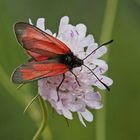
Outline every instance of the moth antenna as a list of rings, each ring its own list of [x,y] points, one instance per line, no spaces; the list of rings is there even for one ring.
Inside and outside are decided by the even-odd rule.
[[[24,113],[26,113],[28,109],[32,104],[39,96],[39,94],[38,94],[29,102],[24,110]]]
[[[110,91],[110,88],[98,78],[98,77],[90,68],[85,65],[82,66],[84,66],[89,70],[90,70],[92,74],[96,77],[101,84],[104,85],[105,88],[109,91]]]
[[[94,50],[83,59],[83,61],[86,59],[97,50],[102,47],[102,46],[107,45],[113,42],[113,40],[111,40],[109,41],[105,43],[104,43]]]

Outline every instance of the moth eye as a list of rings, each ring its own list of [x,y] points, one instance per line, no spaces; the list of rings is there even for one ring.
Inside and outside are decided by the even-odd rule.
[[[71,57],[69,56],[68,56],[64,59],[69,62],[71,61]]]
[[[67,58],[66,56],[65,61],[68,61],[68,57]]]

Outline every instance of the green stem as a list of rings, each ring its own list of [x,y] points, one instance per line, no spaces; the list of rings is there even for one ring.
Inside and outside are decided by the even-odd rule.
[[[24,112],[25,114],[28,109],[38,97],[39,95],[38,93],[27,105],[25,109],[24,108]]]
[[[44,130],[47,125],[47,112],[45,102],[41,97],[42,96],[37,97],[39,98],[39,100],[41,107],[43,117],[42,120],[41,124],[38,130],[35,135],[34,134],[33,140],[39,140],[40,137]]]
[[[19,90],[17,90],[15,86],[14,86],[11,81],[10,83],[9,77],[1,65],[0,66],[0,70],[1,76],[0,81],[0,85],[4,87],[7,92],[19,103],[23,106],[27,105],[29,101],[33,98],[32,95],[31,93],[30,95],[30,90],[28,86],[29,85],[26,85],[22,88]],[[35,103],[32,105],[32,109],[28,110],[28,113],[31,118],[36,124],[38,127],[39,125],[39,123],[38,123],[41,117],[39,108],[37,103]],[[46,140],[51,140],[52,138],[51,132],[49,128],[50,127],[45,128],[46,133],[47,132],[47,136],[45,132],[44,134],[43,132],[43,138],[44,140],[48,139]]]
[[[109,40],[113,38],[111,36],[112,32],[114,23],[116,15],[117,10],[117,6],[118,0],[107,0],[106,6],[105,13],[102,26],[100,40],[100,44]],[[96,117],[96,140],[106,140],[106,98],[105,91],[101,91],[103,100],[104,108],[98,111],[97,110]],[[108,61],[108,55],[105,55],[104,59],[107,61]]]
[[[104,17],[101,31],[100,41],[102,44],[102,41],[106,41],[106,39],[110,40],[110,39],[112,32],[115,19],[117,10],[117,6],[118,0],[107,0],[106,9],[105,8],[105,13]]]

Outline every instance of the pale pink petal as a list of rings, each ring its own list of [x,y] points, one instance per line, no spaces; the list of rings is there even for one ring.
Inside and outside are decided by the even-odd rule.
[[[92,122],[93,120],[93,116],[91,112],[86,109],[84,112],[80,112],[80,113],[85,120],[89,122]]]
[[[106,76],[102,75],[101,78],[104,83],[109,86],[111,86],[113,84],[113,80],[110,78]]]
[[[98,76],[101,80],[101,81],[107,85],[107,86],[111,86],[113,84],[113,80],[110,78],[106,76],[100,75],[102,76]],[[98,81],[96,81],[95,85],[101,89],[106,89],[106,88],[103,84]]]
[[[29,19],[29,24],[33,25],[33,24],[30,18]]]
[[[108,69],[108,65],[106,65],[108,64],[104,65],[101,67],[99,66],[94,69],[94,73],[96,73],[96,75],[102,74],[106,72]]]
[[[61,111],[65,118],[66,117],[68,119],[73,119],[72,114],[68,109],[64,107],[61,101],[60,101],[56,103],[57,110]]]
[[[91,46],[91,44],[94,44],[94,39],[92,35],[90,35],[86,36],[82,41],[81,39],[81,43],[80,47],[87,47],[87,50],[86,53],[89,53],[88,49],[89,51],[88,47],[89,48],[88,46]],[[93,50],[92,49],[92,51],[93,51]]]
[[[51,35],[52,35],[52,34],[51,30],[47,29],[46,31],[45,29],[45,32]]]
[[[66,117],[68,119],[72,120],[73,118],[72,114],[68,109],[64,108],[62,110],[64,117]]]
[[[103,60],[98,59],[94,59],[93,62],[94,64],[100,66],[100,67],[104,67],[105,64],[106,66],[106,62]]]
[[[82,124],[86,127],[86,125],[80,112],[77,112],[78,116],[79,119]]]
[[[68,25],[69,21],[69,17],[67,16],[65,16],[61,18],[59,28],[58,35],[62,33],[63,33],[65,26]]]
[[[104,46],[100,48],[92,55],[96,58],[99,58],[103,56],[107,51],[107,48]]]
[[[43,31],[45,31],[45,19],[43,18],[39,18],[37,21],[37,22],[36,26],[42,30]]]
[[[81,40],[85,37],[87,29],[85,25],[83,24],[80,24],[76,25],[76,32],[78,36],[79,39]]]

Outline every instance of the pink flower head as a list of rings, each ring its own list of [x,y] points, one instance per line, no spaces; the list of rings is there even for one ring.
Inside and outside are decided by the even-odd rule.
[[[79,119],[84,126],[86,126],[85,121],[84,123],[83,117],[86,121],[90,122],[93,121],[93,117],[92,113],[86,108],[96,109],[100,109],[103,106],[101,102],[101,96],[98,92],[94,90],[93,86],[95,86],[101,89],[105,89],[104,85],[85,67],[82,67],[82,69],[78,67],[79,68],[74,68],[73,71],[77,77],[79,82],[80,86],[78,84],[75,79],[74,75],[68,71],[65,75],[65,79],[60,88],[59,89],[59,95],[60,100],[58,100],[57,92],[56,89],[62,80],[62,75],[55,76],[42,79],[38,81],[38,87],[39,93],[42,97],[43,99],[48,101],[51,105],[57,112],[58,114],[62,115],[66,118],[72,120],[73,118],[72,114],[73,112],[77,112]],[[65,16],[61,18],[59,27],[58,34],[54,33],[54,34],[49,30],[45,28],[45,19],[43,18],[38,18],[36,26],[47,33],[54,36],[66,44],[70,49],[78,58],[82,59],[84,58],[99,46],[98,45],[97,42],[96,44],[92,35],[86,35],[87,27],[83,24],[77,24],[76,26],[69,24],[69,17]],[[94,74],[104,83],[108,86],[109,86],[113,83],[112,79],[108,78],[109,77],[102,75],[108,70],[108,66],[104,60],[98,59],[104,54],[107,52],[107,48],[104,46],[95,51],[91,56],[84,60],[84,64],[93,70]],[[32,24],[31,20],[29,20],[30,24]]]

